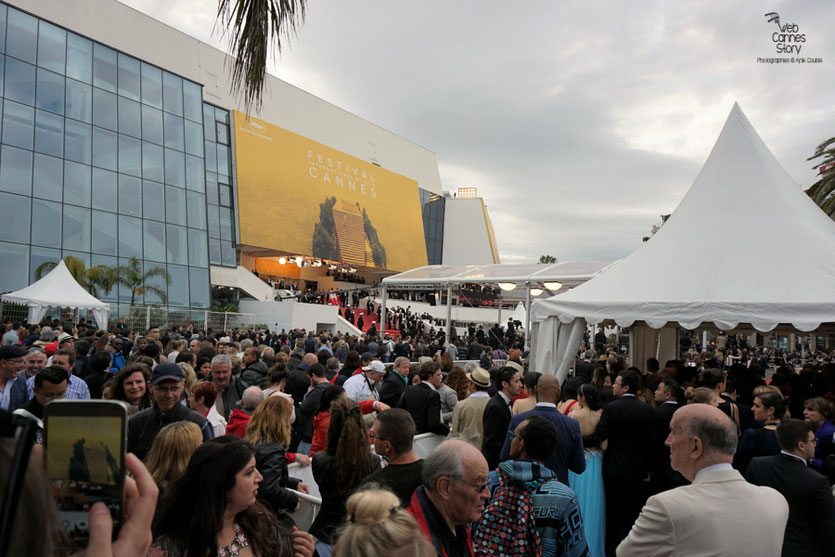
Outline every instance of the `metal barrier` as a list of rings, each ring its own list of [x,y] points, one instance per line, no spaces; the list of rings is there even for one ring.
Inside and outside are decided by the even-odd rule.
[[[297,478],[310,487],[310,495],[314,497],[320,497],[319,489],[313,476],[311,465],[305,466],[301,466],[297,463],[288,464],[288,475],[291,477]]]
[[[322,506],[322,501],[320,497],[316,497],[299,492],[294,490],[290,490],[298,496],[299,500],[299,508],[294,512],[290,514],[296,525],[301,531],[308,531],[312,525]]]

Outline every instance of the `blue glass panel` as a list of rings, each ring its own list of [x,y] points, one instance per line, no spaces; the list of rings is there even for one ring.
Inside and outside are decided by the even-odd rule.
[[[141,63],[141,99],[143,103],[158,108],[162,108],[162,75],[161,70],[146,63]]]
[[[218,175],[228,178],[230,175],[230,160],[229,155],[230,153],[229,148],[223,145],[217,144],[217,165]]]
[[[216,126],[217,142],[225,145],[229,145],[229,130],[227,125],[217,121]]]
[[[137,139],[119,134],[119,172],[129,174],[135,176],[141,176],[141,141]]]
[[[183,264],[188,264],[188,249],[186,228],[169,224],[166,226],[167,232],[166,244],[167,248],[167,259],[168,263]]]
[[[204,266],[208,266],[208,255],[207,246],[208,248],[207,237],[205,231],[190,229],[188,231],[188,243],[189,263],[193,265]]]
[[[217,153],[215,143],[208,140],[204,142],[205,148],[205,167],[207,172],[217,173]]]
[[[205,191],[203,160],[202,159],[191,155],[186,155],[186,184],[188,189],[200,192]]]
[[[18,146],[29,149],[32,149],[33,125],[33,108],[9,101],[5,101],[5,105],[8,109],[3,113],[2,138],[4,143]]]
[[[171,282],[168,286],[168,302],[169,306],[186,307],[189,305],[189,287],[188,268],[169,265],[168,270],[171,278]]]
[[[185,191],[174,187],[165,187],[166,193],[166,222],[183,225],[186,225],[186,212]]]
[[[3,224],[0,228],[0,240],[3,240],[28,244],[30,237],[30,208],[31,198],[4,193],[0,192],[0,220]]]
[[[31,240],[32,244],[43,246],[52,247],[60,246],[62,230],[62,208],[60,203],[34,199],[32,202],[32,235]]]
[[[118,236],[117,215],[110,213],[99,211],[92,211],[92,252],[101,254],[112,255],[117,255]]]
[[[27,14],[25,14],[13,8],[9,8],[8,13],[8,22],[6,36],[6,52],[7,54],[34,64],[37,48],[37,31],[38,23],[37,19]]]
[[[166,238],[165,233],[166,225],[161,222],[156,222],[148,220],[143,220],[144,232],[144,259],[154,261],[165,262],[166,254]]]
[[[85,252],[90,252],[90,213],[90,209],[68,205],[64,205],[63,210],[63,249]]]
[[[140,101],[140,64],[138,60],[119,52],[118,59],[118,94],[136,101]]]
[[[163,148],[152,143],[143,142],[143,168],[142,172],[143,178],[160,182],[164,181]]]
[[[141,137],[141,120],[140,103],[119,96],[118,105],[118,122],[119,132],[128,135],[135,137]]]
[[[116,95],[94,87],[93,92],[93,124],[97,126],[106,128],[116,132],[117,129],[117,99]]]
[[[214,112],[214,107],[204,103],[203,108],[204,139],[208,140],[215,141],[214,127],[215,123]]]
[[[93,194],[92,205],[94,208],[113,212],[117,211],[117,177],[116,173],[110,171],[94,168],[93,171]]]
[[[184,114],[185,118],[189,119],[196,122],[202,122],[202,87],[195,83],[184,80],[183,84]]]
[[[90,207],[91,201],[91,167],[87,165],[65,160],[64,169],[64,203],[68,203],[85,207]]]
[[[217,205],[207,205],[208,221],[208,228],[209,236],[213,238],[220,238],[220,230],[219,211]]]
[[[218,188],[219,192],[219,205],[226,207],[231,207],[231,186],[224,184],[219,184]]]
[[[187,202],[188,224],[189,227],[205,230],[206,228],[206,213],[205,209],[206,205],[204,195],[189,191],[187,194]]]
[[[33,195],[41,198],[58,201],[62,200],[63,178],[63,162],[61,159],[40,154],[34,154]]]
[[[119,216],[119,256],[125,258],[133,257],[142,258],[142,220],[138,218],[125,216]]]
[[[184,153],[169,149],[165,149],[165,183],[181,187],[185,187],[185,168]]]
[[[55,156],[62,157],[64,153],[64,124],[65,120],[60,116],[47,112],[38,110],[36,115],[35,130],[35,150],[39,152]],[[9,103],[6,104],[8,114],[8,109]]]
[[[29,262],[29,247],[25,245],[15,244],[0,242],[0,292],[6,292],[15,291],[25,287],[29,284],[28,280]]]
[[[221,241],[221,249],[222,265],[227,266],[236,267],[236,257],[235,250],[232,243],[225,241]]]
[[[66,75],[71,78],[78,80],[87,84],[92,83],[92,63],[93,43],[87,39],[69,32],[67,43],[67,62]]]
[[[233,224],[232,223],[231,210],[227,208],[221,207],[219,208],[220,220],[220,227],[221,239],[226,240],[233,240],[232,228]]]
[[[137,216],[142,217],[142,200],[141,179],[121,174],[119,176],[119,213],[127,215]]]
[[[39,27],[38,52],[37,51],[38,65],[41,67],[61,74],[65,73],[66,44],[67,34],[65,30],[46,22],[41,21]]]
[[[60,114],[64,114],[64,94],[65,90],[64,77],[59,74],[42,69],[38,69],[37,74],[37,84],[36,107]]]
[[[65,97],[66,107],[65,113],[67,117],[88,123],[92,122],[92,86],[70,79],[66,79],[66,93]]]
[[[38,267],[44,263],[49,262],[58,262],[62,257],[61,251],[58,249],[51,249],[42,247],[32,246],[31,250],[30,271],[29,280],[30,284],[36,281],[35,272]]]
[[[185,147],[186,153],[199,157],[203,157],[203,149],[202,126],[198,123],[187,121],[185,123]]]
[[[162,111],[156,109],[142,104],[142,136],[144,140],[159,144],[163,144],[163,138]]]
[[[5,44],[6,31],[7,9],[5,5],[0,5],[0,53],[4,52]]]
[[[211,265],[222,265],[221,248],[221,244],[220,240],[209,238],[209,257]]]
[[[4,97],[9,100],[14,100],[29,105],[34,105],[35,83],[35,67],[36,66],[7,57],[5,66],[4,87]]]
[[[145,219],[151,219],[161,221],[165,221],[165,198],[163,185],[152,181],[143,180],[143,211]]]
[[[226,110],[218,107],[214,107],[215,113],[215,120],[222,123],[227,124],[229,123],[229,112]]]
[[[190,295],[191,307],[200,308],[207,308],[210,304],[210,290],[209,273],[207,269],[203,269],[192,267],[189,270]]]
[[[218,203],[218,188],[217,175],[213,173],[206,172],[206,189],[207,203],[217,205]]]
[[[32,169],[32,155],[31,151],[19,149],[4,144],[0,153],[0,189],[9,192],[19,193],[25,195],[31,195]]]
[[[93,69],[93,85],[114,93],[118,90],[116,88],[117,78],[117,53],[113,50],[97,43],[94,44]]]
[[[118,153],[117,134],[111,131],[97,127],[93,127],[93,165],[99,167],[114,171],[117,170]]]
[[[181,116],[183,115],[182,80],[181,78],[167,72],[163,72],[163,107],[165,111]]]
[[[4,91],[4,80],[5,56],[0,55],[0,91]]]
[[[92,127],[88,124],[83,123],[68,119],[65,123],[65,158],[75,161],[90,164],[92,157]]]
[[[172,114],[164,113],[163,119],[164,131],[164,145],[168,148],[176,149],[180,151],[184,151],[184,138],[183,119]]]

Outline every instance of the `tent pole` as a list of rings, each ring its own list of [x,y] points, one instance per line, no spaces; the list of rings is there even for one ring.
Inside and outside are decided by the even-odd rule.
[[[528,350],[530,347],[530,333],[531,307],[531,283],[526,281],[526,305],[525,303],[526,311],[525,340],[524,345],[525,350]]]
[[[446,340],[449,341],[451,329],[451,300],[452,288],[452,284],[450,281],[447,288],[447,309],[446,336]]]
[[[386,306],[387,298],[387,286],[383,283],[382,288],[381,304],[380,327],[380,333],[382,338],[385,338],[386,320],[386,314],[387,310]]]

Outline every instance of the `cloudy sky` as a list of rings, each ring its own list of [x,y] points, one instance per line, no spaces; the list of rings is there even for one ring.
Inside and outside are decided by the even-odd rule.
[[[475,185],[489,207],[503,263],[533,262],[547,252],[562,261],[618,259],[636,249],[662,213],[672,212],[696,177],[735,100],[800,188],[816,181],[807,158],[819,143],[835,134],[835,5],[831,0],[788,1],[732,0],[632,1],[530,1],[514,3],[480,0],[401,2],[389,0],[310,0],[305,24],[271,68],[270,73],[435,152],[445,190]],[[217,0],[122,0],[129,5],[205,41],[222,47],[221,37],[212,34]],[[799,57],[823,58],[823,63],[774,65],[756,62],[758,58],[779,56],[772,35],[778,28],[763,15],[777,11],[781,24],[794,23],[806,38]]]

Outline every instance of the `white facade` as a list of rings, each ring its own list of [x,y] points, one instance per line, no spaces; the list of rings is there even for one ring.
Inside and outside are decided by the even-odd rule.
[[[487,210],[481,198],[464,199],[460,198],[447,197],[445,201],[444,233],[443,244],[443,265],[484,265],[500,263],[499,256],[492,227]]]

